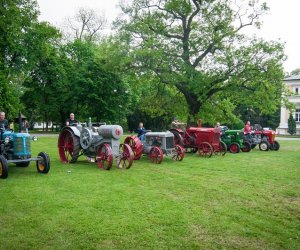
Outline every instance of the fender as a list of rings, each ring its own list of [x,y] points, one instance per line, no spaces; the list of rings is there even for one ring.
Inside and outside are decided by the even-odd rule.
[[[68,130],[72,130],[77,137],[80,137],[80,132],[78,128],[74,126],[66,126],[61,130],[66,130],[64,129]]]

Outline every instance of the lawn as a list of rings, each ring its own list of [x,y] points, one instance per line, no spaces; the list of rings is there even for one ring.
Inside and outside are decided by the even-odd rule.
[[[8,178],[4,180],[0,179],[0,249],[217,249],[300,249],[300,141],[280,141],[281,147],[279,151],[261,152],[256,149],[249,153],[230,154],[204,159],[188,153],[182,162],[175,162],[166,157],[160,165],[151,164],[146,156],[135,162],[130,170],[118,170],[115,165],[110,171],[99,170],[94,163],[88,163],[82,156],[76,164],[66,165],[60,163],[57,151],[57,138],[48,136],[32,143],[34,156],[42,149],[51,155],[51,168],[48,174],[38,174],[34,162],[27,169],[10,165]]]

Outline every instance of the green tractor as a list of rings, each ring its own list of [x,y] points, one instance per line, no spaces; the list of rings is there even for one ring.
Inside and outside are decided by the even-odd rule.
[[[232,153],[239,153],[242,149],[242,152],[250,152],[251,150],[251,145],[248,141],[244,141],[244,134],[243,130],[227,130],[223,132],[221,136],[221,140],[227,145],[228,150]]]

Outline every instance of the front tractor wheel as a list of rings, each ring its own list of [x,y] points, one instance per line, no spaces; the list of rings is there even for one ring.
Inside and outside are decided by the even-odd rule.
[[[119,156],[117,164],[118,168],[123,169],[128,169],[132,166],[134,158],[134,154],[130,146],[126,144],[120,144],[119,151]]]
[[[274,143],[270,145],[270,149],[273,150],[278,151],[280,147],[280,145],[278,141],[274,141]]]
[[[244,141],[246,142],[243,142],[243,148],[241,149],[243,153],[244,152],[250,152],[251,150],[251,145],[248,141]]]
[[[79,137],[76,136],[73,131],[68,128],[64,128],[66,129],[63,129],[59,136],[58,140],[58,144],[60,160],[64,163],[72,163],[76,162],[79,156],[80,148],[80,142]]]
[[[45,152],[41,152],[38,154],[38,158],[41,158],[36,162],[37,170],[39,173],[43,173],[45,174],[49,172],[50,168],[50,159],[48,155],[49,154],[43,153]]]
[[[0,178],[5,179],[8,177],[8,165],[7,161],[4,156],[0,155]]]
[[[97,156],[96,158],[98,167],[101,169],[110,170],[111,166],[112,168],[113,159],[112,150],[110,146],[110,145],[105,143],[105,144],[100,145],[97,151]]]
[[[270,144],[268,142],[264,141],[259,144],[259,149],[262,151],[268,151],[270,148]]]
[[[143,147],[141,142],[139,138],[136,136],[129,136],[125,138],[124,143],[125,144],[129,145],[131,149],[133,152],[134,156],[134,160],[136,160],[140,159],[141,155],[142,155],[142,151]]]
[[[232,153],[239,153],[240,151],[240,147],[238,143],[231,143],[229,147],[229,151]]]
[[[212,145],[206,142],[202,142],[204,143],[200,143],[198,151],[198,154],[203,157],[210,158],[212,155],[213,151],[214,151],[212,146],[210,146]]]
[[[150,150],[149,155],[148,155],[150,159],[150,161],[154,163],[159,164],[162,162],[163,158],[163,154],[162,150],[158,147],[157,146],[153,146]]]
[[[176,146],[175,144],[175,152],[177,152],[173,155],[172,159],[173,157],[173,160],[179,161],[183,161],[182,160],[184,157],[185,151],[183,147],[177,144]]]

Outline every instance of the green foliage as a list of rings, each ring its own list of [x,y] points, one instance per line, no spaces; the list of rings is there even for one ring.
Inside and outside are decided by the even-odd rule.
[[[242,1],[190,1],[186,0],[162,1],[136,0],[131,4],[121,6],[128,19],[120,20],[116,23],[120,33],[131,46],[133,58],[140,74],[152,74],[159,78],[160,82],[166,84],[174,86],[182,93],[186,100],[189,109],[190,119],[195,120],[207,110],[213,110],[215,106],[213,101],[215,96],[223,97],[234,106],[241,104],[247,104],[265,114],[271,114],[276,110],[281,98],[283,73],[282,63],[285,58],[282,44],[274,42],[267,42],[243,35],[240,30],[250,25],[260,26],[260,17],[267,10],[267,6],[254,1],[246,7],[242,5]],[[247,12],[247,16],[242,14]],[[222,119],[226,119],[225,115]]]
[[[296,123],[295,119],[291,113],[290,114],[288,121],[288,132],[291,136],[292,135],[296,134]]]

